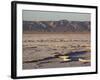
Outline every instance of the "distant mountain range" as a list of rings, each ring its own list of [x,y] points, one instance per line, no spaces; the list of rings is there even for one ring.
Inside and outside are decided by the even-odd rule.
[[[29,31],[30,32],[90,32],[90,22],[88,21],[72,21],[64,20],[61,20],[57,21],[23,21],[23,32]]]

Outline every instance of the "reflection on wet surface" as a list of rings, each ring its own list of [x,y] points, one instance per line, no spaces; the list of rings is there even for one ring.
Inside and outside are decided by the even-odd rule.
[[[88,34],[81,34],[77,36],[79,37],[75,38],[76,34],[65,35],[63,34],[59,36],[55,34],[56,35],[49,35],[51,36],[45,35],[41,35],[41,37],[39,33],[39,35],[33,34],[28,35],[26,33],[23,37],[23,69],[31,69],[48,68],[54,68],[65,67],[69,67],[90,66],[91,64],[90,58],[91,58],[90,41],[90,35]],[[55,38],[56,36],[56,40],[55,42]],[[42,43],[41,41],[42,39]]]

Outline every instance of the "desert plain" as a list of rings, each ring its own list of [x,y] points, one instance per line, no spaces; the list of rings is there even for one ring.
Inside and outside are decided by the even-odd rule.
[[[23,69],[40,69],[51,68],[55,68],[72,67],[82,67],[91,66],[91,48],[90,33],[42,33],[44,34],[36,33],[23,33],[23,38],[22,42],[23,50],[22,58],[23,62],[22,61],[23,65]]]

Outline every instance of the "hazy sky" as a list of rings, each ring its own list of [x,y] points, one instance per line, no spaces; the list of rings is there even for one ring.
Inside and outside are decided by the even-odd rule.
[[[71,21],[90,21],[90,19],[91,15],[88,13],[79,13],[65,12],[53,12],[47,11],[49,12],[45,11],[41,11],[27,10],[23,10],[22,16],[24,21],[52,21],[65,20],[65,19]]]

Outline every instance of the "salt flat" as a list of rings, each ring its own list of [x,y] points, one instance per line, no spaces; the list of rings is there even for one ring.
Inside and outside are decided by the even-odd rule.
[[[91,65],[91,61],[87,63],[83,63],[78,60],[80,58],[88,60],[90,60],[91,56],[91,52],[90,47],[91,49],[90,42],[91,42],[90,39],[90,34],[88,33],[77,33],[73,34],[75,33],[56,34],[58,33],[54,34],[34,34],[30,33],[32,34],[27,33],[29,34],[23,34],[23,42],[22,40],[23,44],[23,69],[32,69],[47,68],[51,68],[68,67],[80,67],[89,66]],[[64,60],[58,57],[63,55],[63,56],[67,56],[68,55],[71,60],[72,61],[66,62],[68,61],[62,61]],[[71,54],[73,55],[70,55]]]

